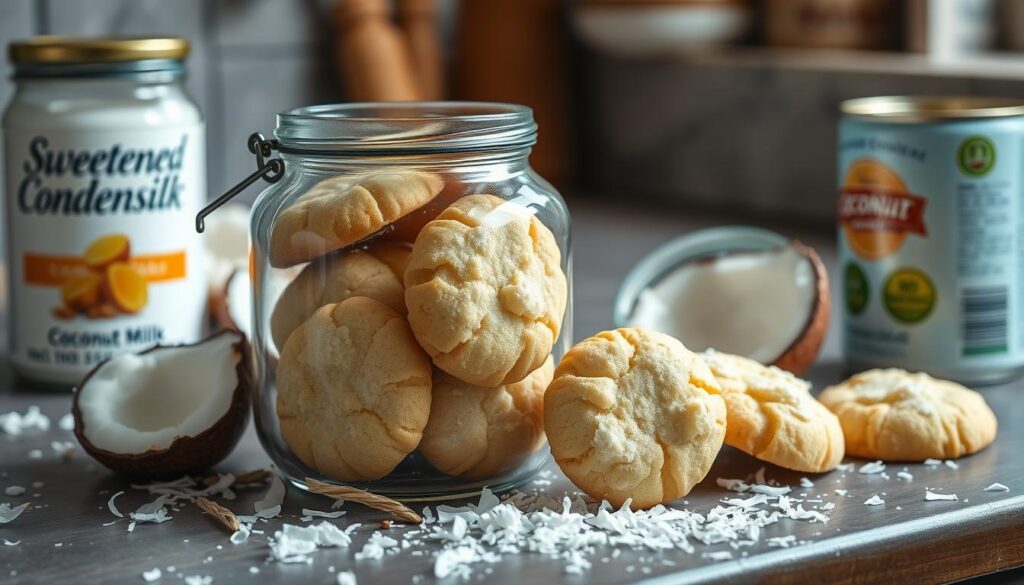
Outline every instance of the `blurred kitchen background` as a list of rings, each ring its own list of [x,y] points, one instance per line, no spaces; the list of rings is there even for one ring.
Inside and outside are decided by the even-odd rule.
[[[680,209],[726,209],[733,213],[775,217],[828,227],[834,220],[836,106],[849,97],[888,94],[977,94],[1024,97],[1024,23],[1024,2],[1013,0],[394,0],[395,21],[374,12],[386,0],[0,0],[0,36],[5,42],[37,34],[185,36],[193,43],[187,86],[207,117],[209,193],[212,198],[254,169],[243,142],[252,131],[273,132],[275,112],[301,105],[371,98],[382,88],[356,87],[345,81],[379,75],[385,82],[384,94],[403,95],[402,73],[380,31],[415,26],[413,59],[429,58],[436,42],[442,74],[415,80],[418,96],[521,102],[535,108],[541,131],[533,165],[572,198],[585,197],[638,201]],[[0,102],[6,103],[12,91],[10,63],[0,63]]]

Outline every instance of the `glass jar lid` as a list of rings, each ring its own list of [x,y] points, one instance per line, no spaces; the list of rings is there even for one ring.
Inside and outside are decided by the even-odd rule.
[[[327,154],[366,154],[385,155],[450,153],[521,149],[532,146],[536,140],[537,127],[530,107],[514,104],[479,102],[379,102],[375,103],[331,104],[295,108],[278,114],[275,135],[283,152],[323,152]]]

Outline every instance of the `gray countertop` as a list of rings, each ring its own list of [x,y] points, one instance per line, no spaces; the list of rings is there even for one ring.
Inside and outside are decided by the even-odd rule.
[[[595,566],[581,576],[565,575],[563,562],[536,553],[509,556],[469,579],[496,583],[555,582],[585,583],[738,581],[767,580],[797,582],[809,580],[843,582],[944,581],[962,579],[1024,564],[1024,460],[1017,451],[1024,440],[1024,428],[1013,423],[1024,418],[1021,382],[983,390],[1001,421],[997,443],[980,454],[961,460],[958,469],[909,464],[914,482],[897,481],[893,465],[890,477],[839,472],[813,477],[815,487],[795,490],[836,502],[827,525],[784,520],[763,530],[761,543],[743,550],[744,556],[718,563],[702,558],[699,553],[724,547],[698,548],[697,555],[674,551],[657,553],[626,550],[608,563],[598,562],[610,552],[599,550],[591,558]],[[0,435],[0,492],[11,484],[27,487],[26,494],[16,497],[0,495],[0,502],[32,502],[34,506],[11,524],[0,525],[0,540],[21,541],[16,546],[0,546],[0,583],[143,583],[142,573],[157,566],[165,571],[159,583],[180,583],[185,575],[210,575],[214,583],[299,581],[313,583],[335,583],[331,569],[355,571],[360,583],[433,582],[430,557],[403,553],[378,560],[355,561],[353,556],[384,515],[346,503],[347,516],[335,521],[339,526],[363,522],[352,548],[319,550],[311,564],[268,563],[266,539],[281,522],[298,523],[301,508],[328,509],[329,500],[290,490],[281,518],[270,521],[244,545],[232,545],[223,531],[190,505],[166,523],[140,525],[129,534],[125,519],[105,527],[114,519],[105,504],[112,493],[128,490],[117,502],[121,510],[132,510],[153,498],[97,465],[77,448],[68,459],[57,455],[50,443],[73,440],[71,433],[57,429],[56,421],[68,410],[69,396],[21,389],[4,370],[0,385],[0,412],[23,411],[31,404],[39,405],[55,424],[47,433],[31,431],[19,436]],[[637,260],[660,243],[693,229],[723,223],[712,217],[628,210],[610,205],[571,200],[574,217],[575,339],[580,339],[611,326],[611,306],[620,281]],[[763,464],[731,448],[725,448],[706,480],[687,497],[685,507],[705,512],[730,494],[715,485],[715,477],[746,477]],[[250,428],[238,449],[216,471],[239,472],[270,465]],[[843,378],[833,325],[822,359],[809,376],[818,388]],[[834,270],[831,233],[767,226],[815,246]],[[532,484],[522,488],[557,495],[576,492],[552,463],[548,466],[551,485]],[[228,506],[245,514],[266,488],[239,490],[238,499]],[[786,549],[768,548],[763,540],[790,533],[808,544]],[[924,502],[924,487],[959,494],[959,502]],[[767,477],[798,486],[801,475],[768,465]],[[984,492],[984,487],[997,481],[1011,487],[1009,492]],[[885,494],[883,506],[866,506],[862,503],[874,494]],[[28,456],[36,448],[44,454],[40,459]],[[835,489],[848,490],[844,498]]]

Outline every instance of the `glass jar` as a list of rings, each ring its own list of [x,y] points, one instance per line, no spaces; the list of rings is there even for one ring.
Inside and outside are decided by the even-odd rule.
[[[6,191],[7,271],[9,358],[19,377],[33,385],[69,389],[99,363],[119,353],[140,351],[155,344],[195,343],[205,332],[208,291],[201,238],[190,229],[196,213],[206,201],[205,132],[201,112],[182,86],[189,43],[181,38],[105,38],[42,36],[9,44],[9,56],[15,67],[16,90],[3,116]]]
[[[502,491],[524,483],[547,462],[548,451],[543,434],[543,395],[555,364],[569,345],[572,328],[570,218],[563,200],[554,188],[532,170],[527,160],[537,132],[529,107],[483,103],[380,103],[312,106],[279,113],[274,144],[284,168],[270,169],[269,148],[255,139],[260,168],[277,181],[257,198],[252,215],[255,415],[259,437],[273,461],[295,485],[306,490],[306,478],[349,485],[401,499],[459,497],[479,492],[483,486]]]

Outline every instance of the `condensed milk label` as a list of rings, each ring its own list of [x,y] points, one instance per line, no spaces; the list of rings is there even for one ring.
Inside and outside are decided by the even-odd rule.
[[[117,353],[139,350],[157,343],[193,342],[202,335],[202,316],[207,294],[202,263],[201,243],[193,228],[195,215],[205,199],[202,125],[134,131],[34,131],[18,128],[7,132],[5,142],[9,267],[12,358],[19,367],[57,369],[68,382],[76,381],[93,366]]]

